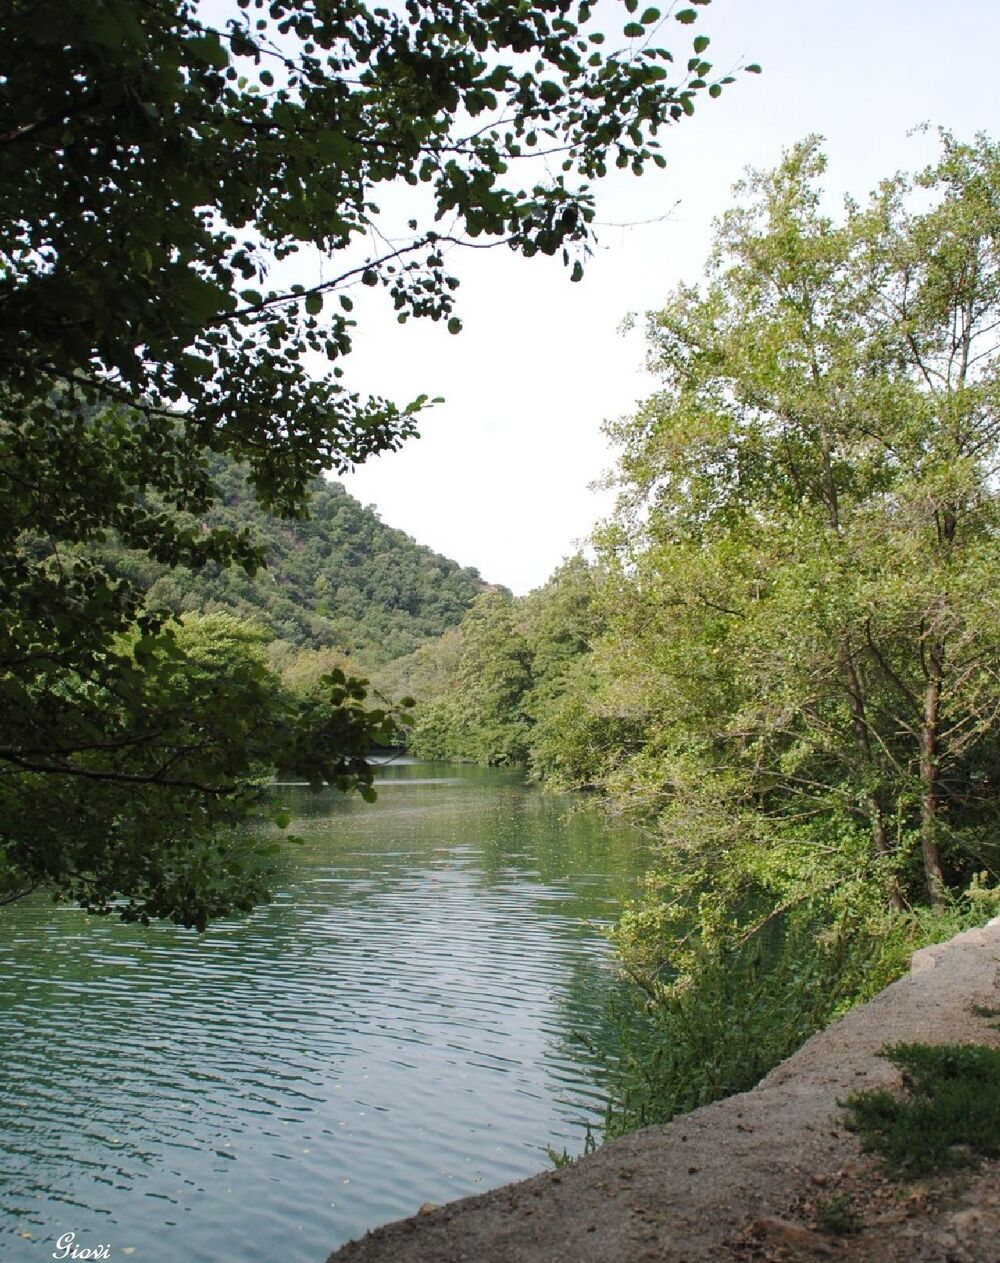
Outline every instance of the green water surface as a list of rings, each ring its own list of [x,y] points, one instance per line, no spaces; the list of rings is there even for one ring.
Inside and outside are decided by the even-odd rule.
[[[608,990],[616,985],[609,951],[599,932],[635,889],[646,858],[640,838],[523,784],[517,774],[404,762],[384,767],[376,805],[288,786],[277,790],[306,842],[289,849],[278,895],[248,918],[217,924],[203,935],[170,926],[123,926],[38,899],[0,911],[0,1258],[50,1260],[56,1238],[72,1230],[79,1246],[111,1245],[111,1259],[156,1263],[320,1263],[333,1247],[377,1224],[545,1168],[547,1145],[577,1153],[601,1111],[600,1073],[578,1032],[599,1040]]]

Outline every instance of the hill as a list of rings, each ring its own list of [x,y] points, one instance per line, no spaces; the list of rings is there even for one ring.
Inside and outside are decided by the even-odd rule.
[[[274,518],[258,506],[239,466],[219,460],[213,473],[222,501],[205,519],[205,527],[224,525],[236,530],[247,529],[266,552],[267,568],[252,578],[240,569],[209,566],[196,573],[182,566],[169,569],[136,552],[104,550],[116,571],[147,588],[149,605],[173,611],[226,611],[264,626],[275,638],[297,648],[339,647],[369,667],[407,654],[457,624],[486,585],[476,569],[462,567],[382,522],[374,510],[363,506],[338,483],[317,479],[312,485],[308,519],[291,521]]]

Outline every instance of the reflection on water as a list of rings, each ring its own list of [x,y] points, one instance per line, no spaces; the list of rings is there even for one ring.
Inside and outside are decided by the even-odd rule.
[[[331,1247],[388,1219],[543,1168],[546,1144],[578,1152],[601,1100],[595,1069],[576,1032],[595,1032],[612,977],[607,950],[594,925],[611,919],[644,865],[638,840],[582,814],[566,819],[567,803],[523,787],[514,774],[395,762],[379,770],[382,789],[375,807],[284,785],[277,793],[294,811],[303,846],[290,848],[279,897],[247,919],[214,925],[204,936],[168,926],[126,927],[37,901],[0,912],[0,1045],[4,1090],[0,1098],[0,1258],[48,1260],[56,1237],[73,1230],[81,1246],[110,1242],[113,1256],[163,1263],[216,1263],[224,1258],[319,1263]]]

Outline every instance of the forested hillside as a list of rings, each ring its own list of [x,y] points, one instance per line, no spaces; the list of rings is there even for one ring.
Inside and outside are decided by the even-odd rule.
[[[274,638],[297,648],[341,648],[367,667],[413,652],[422,643],[457,624],[485,585],[476,570],[462,567],[381,522],[373,510],[362,506],[339,483],[318,479],[312,483],[308,518],[288,521],[268,515],[253,498],[239,466],[215,460],[212,472],[221,500],[200,519],[202,529],[244,530],[266,551],[267,567],[251,577],[243,569],[209,564],[197,572],[182,565],[169,569],[141,553],[102,548],[118,572],[148,589],[149,607],[181,612],[227,612],[259,625]]]

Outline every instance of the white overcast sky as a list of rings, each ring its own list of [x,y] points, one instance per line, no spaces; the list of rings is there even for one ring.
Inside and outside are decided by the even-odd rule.
[[[772,167],[783,148],[812,131],[824,135],[830,162],[826,186],[838,199],[846,192],[862,198],[884,175],[929,161],[937,148],[932,136],[906,134],[920,122],[944,125],[963,138],[981,130],[1000,138],[1000,0],[713,0],[694,29],[673,24],[662,42],[686,58],[693,32],[712,36],[707,56],[718,70],[756,60],[765,73],[745,76],[663,137],[668,168],[637,178],[616,172],[599,192],[598,220],[611,225],[668,217],[648,226],[600,229],[600,247],[580,284],[570,284],[568,271],[549,259],[522,260],[505,250],[464,255],[457,262],[462,333],[457,338],[427,321],[398,326],[381,293],[366,293],[355,350],[347,363],[351,385],[405,402],[424,392],[447,399],[423,417],[420,438],[371,461],[343,480],[349,490],[387,523],[520,594],[540,585],[609,508],[609,497],[588,488],[614,461],[601,431],[602,421],[628,412],[655,384],[644,372],[641,329],[625,337],[618,330],[627,313],[655,309],[678,280],[698,280],[715,218],[731,204],[731,188],[746,167]]]

